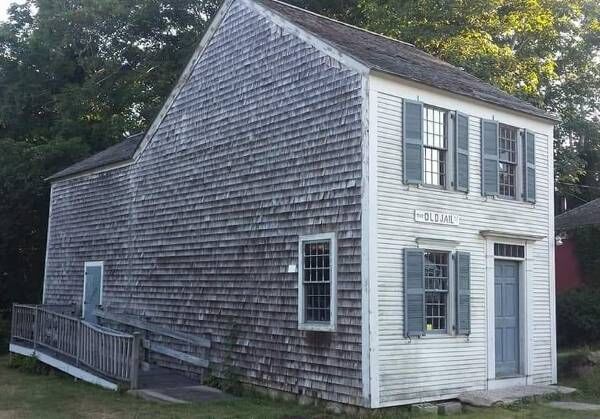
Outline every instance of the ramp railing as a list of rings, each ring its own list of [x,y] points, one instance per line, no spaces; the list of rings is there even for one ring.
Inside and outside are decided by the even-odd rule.
[[[119,332],[86,322],[76,317],[64,314],[52,306],[13,304],[11,343],[26,345],[36,350],[44,351],[48,355],[56,357],[75,366],[86,368],[93,372],[114,380],[125,383],[131,388],[138,388],[141,340],[141,336],[137,333],[129,334]]]

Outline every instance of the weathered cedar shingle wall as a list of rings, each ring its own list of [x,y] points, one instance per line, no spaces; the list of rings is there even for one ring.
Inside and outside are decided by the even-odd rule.
[[[128,223],[129,213],[128,204],[131,198],[129,177],[127,168],[122,168],[85,177],[75,181],[68,181],[55,184],[52,189],[51,214],[49,222],[49,238],[46,264],[45,303],[64,303],[75,302],[80,303],[83,291],[83,273],[85,261],[110,261],[105,267],[104,286],[112,288],[126,276]]]
[[[111,310],[144,315],[182,331],[213,334],[212,360],[218,362],[226,358],[226,342],[234,324],[239,330],[232,352],[235,364],[248,382],[346,403],[361,404],[361,205],[361,77],[245,6],[235,2],[149,145],[133,166],[90,178],[58,182],[54,187],[46,295],[48,302],[80,301],[84,260],[105,260],[104,306]],[[317,337],[297,330],[297,274],[286,273],[288,265],[297,263],[298,236],[333,231],[338,235],[338,331]]]

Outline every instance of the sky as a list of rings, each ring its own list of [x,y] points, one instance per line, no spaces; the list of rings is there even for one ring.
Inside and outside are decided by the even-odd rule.
[[[6,20],[7,16],[7,10],[10,4],[17,2],[17,3],[21,3],[24,1],[22,0],[0,0],[0,21],[2,21]]]

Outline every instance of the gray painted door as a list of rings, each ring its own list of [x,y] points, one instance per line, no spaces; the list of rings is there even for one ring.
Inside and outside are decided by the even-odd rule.
[[[94,323],[97,321],[96,316],[93,315],[93,311],[100,305],[100,299],[102,279],[102,268],[99,266],[86,266],[85,271],[85,290],[83,310],[84,312],[84,320]]]
[[[520,369],[519,307],[519,262],[498,260],[495,263],[495,351],[496,377],[507,377],[519,375]]]

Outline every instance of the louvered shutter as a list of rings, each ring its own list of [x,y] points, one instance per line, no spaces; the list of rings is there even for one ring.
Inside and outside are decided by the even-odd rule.
[[[405,336],[410,337],[417,337],[424,335],[425,325],[425,301],[424,278],[424,254],[422,249],[405,249],[404,266],[404,288],[405,292],[404,307],[404,320]]]
[[[455,188],[459,191],[468,192],[469,188],[469,129],[468,125],[469,121],[468,116],[458,112],[457,111],[455,121]]]
[[[536,196],[536,184],[535,180],[536,176],[535,159],[535,134],[527,129],[524,133],[523,150],[523,168],[524,172],[523,183],[523,197],[525,201],[531,202],[535,202]]]
[[[423,107],[421,103],[404,100],[403,119],[404,157],[403,161],[404,171],[404,181],[408,184],[421,184],[423,180]]]
[[[482,162],[482,195],[486,196],[493,195],[498,195],[499,190],[498,181],[498,167],[499,163],[498,142],[498,123],[490,120],[482,120],[481,133],[481,140],[482,144],[481,148]]]
[[[471,330],[470,307],[470,254],[463,252],[457,252],[455,265],[456,269],[456,313],[457,317],[456,322],[457,333],[460,335],[469,335]]]

